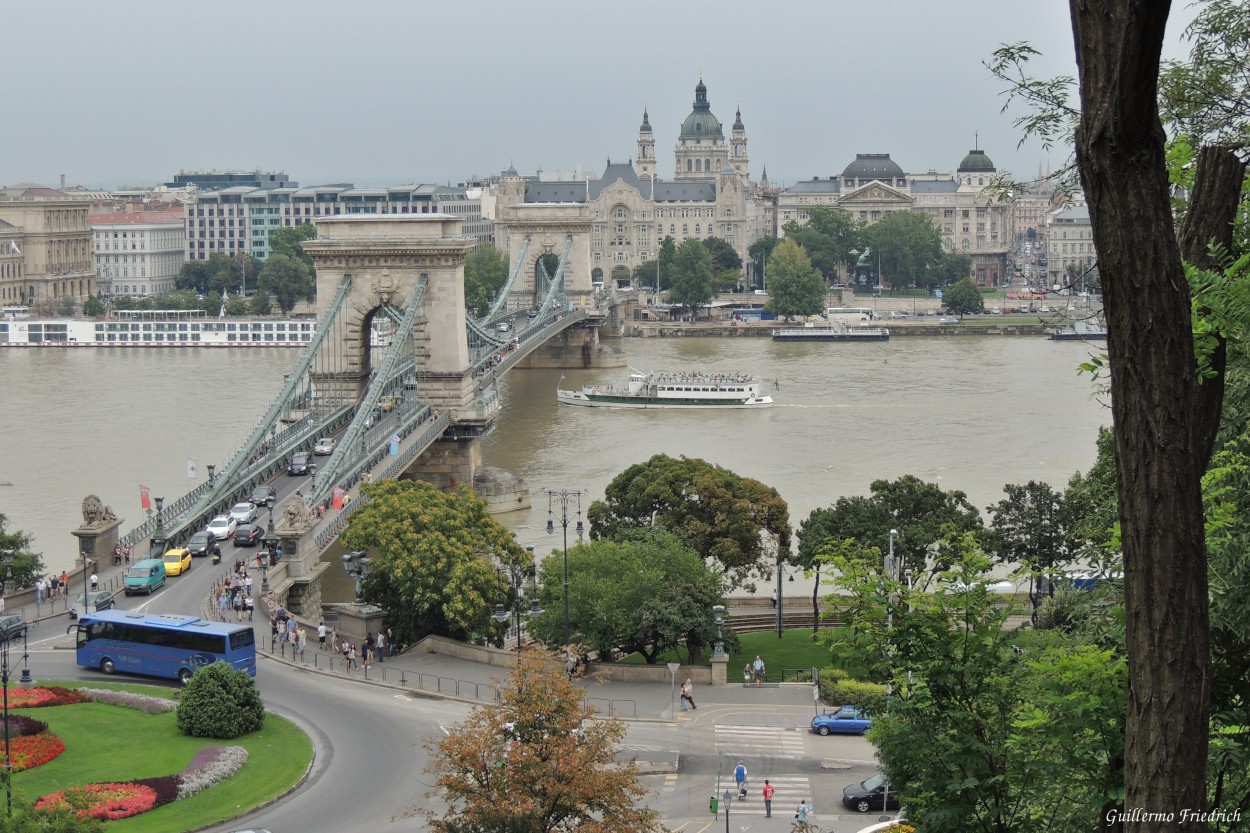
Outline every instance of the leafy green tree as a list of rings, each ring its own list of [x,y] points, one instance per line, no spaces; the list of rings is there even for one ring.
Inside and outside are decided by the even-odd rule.
[[[1077,472],[1070,478],[1064,493],[1063,516],[1061,523],[1068,532],[1068,540],[1065,547],[1073,557],[1097,566],[1104,572],[1112,572],[1119,569],[1119,518],[1114,434],[1112,429],[1104,427],[1100,431],[1096,442],[1097,452],[1095,462],[1085,474]]]
[[[756,286],[759,282],[759,278],[763,275],[766,262],[771,256],[773,249],[779,244],[780,239],[769,234],[758,239],[749,246],[748,253],[754,267],[753,273],[756,278]]]
[[[105,311],[105,305],[97,295],[91,295],[82,305],[82,314],[86,317],[97,317],[103,315]]]
[[[711,258],[713,270],[718,273],[739,271],[742,266],[742,261],[740,256],[732,245],[723,239],[712,235],[702,241]]]
[[[924,284],[930,289],[951,285],[959,281],[970,278],[972,271],[972,258],[966,254],[954,252],[943,252],[940,259],[931,267],[924,280]]]
[[[259,278],[258,295],[272,296],[277,302],[283,314],[289,314],[299,300],[304,299],[312,300],[315,296],[315,285],[310,268],[298,259],[293,259],[283,254],[271,254],[265,262]],[[266,296],[266,307],[269,300]]]
[[[176,288],[182,290],[192,290],[201,295],[209,293],[209,281],[215,270],[210,267],[210,262],[201,260],[188,260],[183,263],[175,280]]]
[[[13,553],[14,557],[10,570],[12,578],[5,590],[9,590],[33,587],[35,580],[44,574],[44,566],[40,554],[31,551],[32,539],[29,534],[20,530],[8,531],[7,527],[8,519],[4,514],[0,514],[0,552]]]
[[[306,253],[302,246],[303,242],[314,239],[316,235],[315,225],[310,224],[302,224],[292,227],[281,227],[270,230],[268,237],[270,255],[283,255],[291,259],[303,262],[308,268],[310,272],[314,270],[314,264],[310,255]]]
[[[674,458],[659,453],[643,463],[633,465],[614,478],[605,491],[605,501],[595,501],[588,510],[592,540],[623,540],[639,530],[665,530],[677,536],[703,557],[715,559],[726,575],[729,587],[753,587],[756,576],[767,580],[780,559],[789,551],[790,527],[787,505],[773,488],[696,458]]]
[[[885,526],[869,527],[855,537],[862,543],[888,544],[890,527],[896,529],[895,554],[902,570],[913,569],[919,582],[924,571],[934,574],[949,567],[949,555],[942,550],[941,542],[952,534],[980,532],[983,526],[980,515],[967,499],[966,493],[959,490],[943,491],[939,485],[925,482],[911,475],[906,475],[894,481],[877,480],[870,484],[871,499],[885,511],[876,522],[887,521]]]
[[[923,284],[925,276],[933,265],[941,261],[942,255],[940,232],[927,215],[909,211],[893,211],[885,214],[881,219],[864,230],[864,238],[880,261],[881,280],[892,289],[905,288],[912,284]]]
[[[631,275],[631,283],[634,287],[643,288],[652,288],[657,285],[658,261],[653,259],[640,264],[633,269]]]
[[[659,813],[643,805],[649,789],[640,782],[636,764],[616,761],[617,747],[625,739],[626,727],[618,718],[597,719],[584,691],[567,678],[561,667],[533,654],[520,654],[515,671],[501,691],[500,703],[474,708],[464,721],[450,728],[441,741],[427,745],[436,786],[426,796],[447,806],[441,815],[421,806],[405,815],[424,817],[427,828],[438,833],[602,833],[609,829],[618,833],[664,833]]]
[[[263,288],[261,288],[247,300],[248,314],[259,316],[267,315],[271,313],[271,294]]]
[[[808,220],[804,226],[793,221],[785,225],[786,236],[793,239],[808,252],[813,264],[829,282],[838,278],[840,268],[851,268],[855,263],[850,254],[852,249],[863,250],[867,245],[862,224],[844,209],[818,205],[807,208]]]
[[[967,314],[984,312],[984,300],[980,291],[969,277],[960,280],[943,292],[942,301],[943,305],[951,312],[962,317]]]
[[[661,242],[657,262],[660,290],[667,290],[671,288],[673,279],[673,273],[677,252],[677,245],[671,236],[666,235]]]
[[[189,736],[231,739],[262,729],[265,718],[265,708],[254,679],[244,671],[236,669],[224,662],[214,662],[197,670],[191,677],[181,695],[176,715],[177,727],[181,733]]]
[[[641,654],[648,664],[655,664],[663,653],[685,644],[691,661],[697,661],[701,648],[715,639],[712,606],[726,603],[721,588],[722,576],[708,567],[703,558],[674,536],[664,532],[653,532],[620,541],[599,540],[576,546],[568,552],[569,616],[573,642],[592,645],[600,656],[611,656],[613,651]],[[555,552],[542,563],[540,600],[545,612],[530,621],[530,631],[548,645],[560,644],[563,637],[563,559]]]
[[[1006,498],[986,508],[993,521],[983,540],[986,547],[1001,564],[1019,565],[1018,571],[1029,577],[1029,596],[1035,613],[1055,579],[1057,571],[1071,561],[1067,546],[1069,536],[1064,526],[1065,517],[1063,496],[1046,483],[1031,480],[1025,485],[1008,484],[1004,486]]]
[[[549,252],[540,256],[538,260],[546,271],[548,278],[553,280],[556,276],[559,266],[559,256],[553,253]]]
[[[382,480],[364,486],[368,503],[354,513],[341,538],[348,550],[368,550],[373,569],[363,587],[366,597],[388,610],[388,624],[393,623],[398,640],[410,644],[430,633],[461,639],[486,639],[498,630],[490,617],[495,603],[504,600],[507,591],[496,564],[526,570],[530,559],[511,533],[491,517],[484,501],[466,488],[447,495],[426,482]]]
[[[249,315],[249,306],[248,299],[238,295],[230,297],[226,305],[226,315],[234,317]]]
[[[836,554],[848,555],[841,548],[857,544],[860,548],[875,547],[879,553],[879,531],[883,528],[888,531],[891,520],[885,506],[866,496],[845,496],[837,499],[831,507],[814,509],[801,524],[798,533],[799,544],[796,563],[815,577],[812,594],[813,632],[819,630],[820,612],[819,601],[822,566]]]
[[[815,315],[823,311],[825,295],[825,284],[819,272],[813,267],[804,250],[788,237],[774,249],[770,262],[769,283],[769,296],[765,309],[788,320],[792,315]]]
[[[474,317],[480,318],[486,314],[508,277],[508,261],[506,255],[491,244],[484,244],[466,258],[464,270],[464,287],[466,307]]]
[[[698,239],[689,238],[678,247],[671,271],[671,285],[669,300],[671,304],[693,310],[696,314],[699,307],[708,305],[716,295],[716,285],[712,271],[711,260],[706,249]]]

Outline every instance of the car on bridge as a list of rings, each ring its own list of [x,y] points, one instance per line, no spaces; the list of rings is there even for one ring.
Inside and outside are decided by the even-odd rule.
[[[192,535],[187,545],[187,548],[193,557],[199,557],[206,556],[210,554],[215,541],[215,537],[206,531],[199,531]]]
[[[239,525],[243,525],[252,523],[257,520],[258,513],[258,509],[257,505],[251,502],[241,502],[234,505],[228,515]]]
[[[839,734],[862,735],[870,728],[872,721],[865,712],[852,705],[844,705],[835,712],[816,715],[811,722],[811,730],[822,736],[827,736],[831,734]]]
[[[164,563],[167,576],[177,576],[191,569],[192,559],[190,552],[184,548],[176,548],[166,551],[162,557]]]
[[[250,498],[251,502],[259,506],[263,506],[272,507],[276,501],[277,497],[276,489],[272,486],[267,484],[262,484],[256,486],[252,491]]]
[[[511,322],[504,321],[497,324],[497,331],[501,333],[505,333],[510,331],[512,328]]]
[[[254,546],[262,540],[264,534],[264,530],[260,525],[252,523],[238,526],[234,532],[232,537],[233,543],[237,546]]]
[[[206,527],[206,531],[214,536],[215,540],[226,540],[230,538],[237,526],[237,522],[229,516],[217,516],[210,521]]]
[[[304,475],[308,474],[311,455],[307,452],[300,452],[292,453],[288,467],[288,474],[294,476]]]
[[[539,309],[535,308],[532,308],[527,311],[527,317],[534,318],[538,317],[539,313]]]
[[[321,456],[326,456],[332,454],[337,440],[331,437],[323,437],[316,440],[313,451],[314,455]]]
[[[390,412],[396,407],[397,401],[394,396],[384,396],[378,401],[377,406],[382,412]]]

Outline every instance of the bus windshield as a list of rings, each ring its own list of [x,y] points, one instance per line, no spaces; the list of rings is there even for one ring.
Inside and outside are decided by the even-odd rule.
[[[251,627],[239,624],[218,623],[192,616],[107,610],[81,618],[77,626],[77,663],[82,666],[97,669],[109,674],[120,672],[175,679],[185,684],[198,668],[220,660],[255,677],[255,638]]]

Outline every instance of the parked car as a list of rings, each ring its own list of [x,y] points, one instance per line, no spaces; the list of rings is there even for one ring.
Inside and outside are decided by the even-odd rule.
[[[841,734],[862,735],[870,728],[872,721],[865,712],[852,705],[846,705],[834,712],[817,715],[811,720],[811,730],[822,736],[827,736],[831,734]]]
[[[76,620],[83,615],[89,615],[99,611],[111,609],[115,606],[115,594],[111,591],[88,591],[85,595],[85,605],[84,601],[84,594],[78,594],[69,612],[71,620]]]
[[[276,489],[272,485],[263,484],[255,487],[252,492],[250,498],[251,502],[259,506],[263,506],[272,507],[276,501],[277,497]]]
[[[939,325],[956,325],[960,323],[958,318],[944,317],[939,320]]]
[[[214,536],[206,531],[199,531],[192,536],[187,545],[187,548],[193,557],[201,557],[209,555],[215,542]]]
[[[264,530],[260,525],[252,523],[238,526],[234,532],[232,537],[233,543],[237,546],[255,546],[263,538]]]
[[[192,559],[190,552],[184,548],[175,548],[165,552],[162,558],[167,576],[177,576],[191,569]]]
[[[313,453],[318,456],[326,456],[332,454],[336,443],[335,439],[331,437],[322,437],[317,440],[314,446]]]
[[[894,319],[903,318],[907,318],[909,314],[904,311],[898,310],[894,310],[889,313],[889,317]]]
[[[877,774],[863,781],[846,786],[843,791],[842,800],[843,804],[850,809],[863,813],[871,811],[896,810],[900,808],[898,794],[890,783],[888,778],[882,774]]]
[[[311,461],[311,455],[307,452],[296,452],[292,454],[288,467],[288,474],[293,476],[306,475]]]
[[[251,502],[242,502],[234,505],[229,513],[231,518],[239,525],[253,523],[257,518],[257,505]]]
[[[206,527],[206,531],[214,536],[215,540],[228,540],[237,526],[237,521],[228,516],[217,516],[210,521]]]

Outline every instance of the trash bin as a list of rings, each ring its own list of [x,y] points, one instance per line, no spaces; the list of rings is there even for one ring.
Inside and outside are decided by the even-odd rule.
[[[716,814],[718,813],[719,800],[717,795],[713,794],[709,800],[709,812]]]

